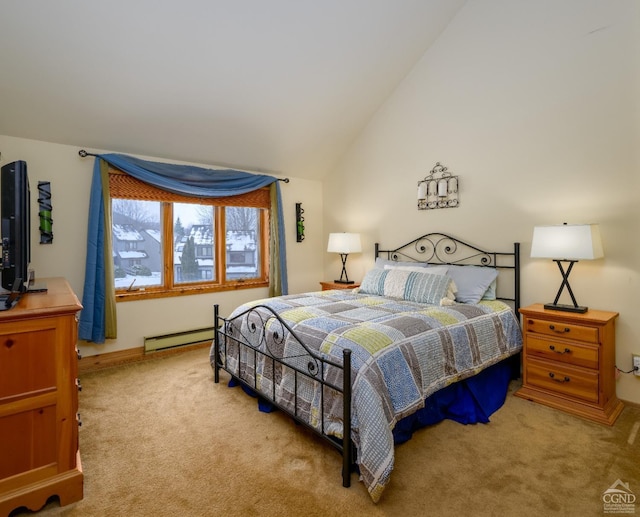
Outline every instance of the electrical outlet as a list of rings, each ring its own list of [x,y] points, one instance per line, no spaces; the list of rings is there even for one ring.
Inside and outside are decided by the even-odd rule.
[[[640,355],[632,354],[632,366],[634,370],[633,374],[640,377]]]

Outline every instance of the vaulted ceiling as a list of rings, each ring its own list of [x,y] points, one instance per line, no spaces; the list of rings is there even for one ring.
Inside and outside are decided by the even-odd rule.
[[[0,134],[98,149],[319,179],[330,171],[371,117],[453,18],[466,0],[110,0],[101,2],[81,0],[7,0],[0,14]]]

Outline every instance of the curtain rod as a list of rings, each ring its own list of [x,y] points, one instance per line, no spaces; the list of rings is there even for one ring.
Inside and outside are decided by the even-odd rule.
[[[78,155],[83,158],[88,156],[99,157],[99,155],[87,152],[86,150],[82,149],[78,151]],[[289,183],[290,182],[289,178],[281,178],[283,179],[278,178],[277,181],[281,181],[285,183]]]

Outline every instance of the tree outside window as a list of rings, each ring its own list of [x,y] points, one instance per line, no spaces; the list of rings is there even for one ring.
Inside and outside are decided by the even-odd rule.
[[[120,301],[145,297],[171,296],[209,291],[268,286],[268,238],[269,202],[268,189],[262,189],[257,195],[207,200],[190,198],[160,191],[128,176],[123,180],[121,172],[114,187],[110,176],[112,219],[112,241],[116,297]],[[127,188],[120,186],[124,182]]]

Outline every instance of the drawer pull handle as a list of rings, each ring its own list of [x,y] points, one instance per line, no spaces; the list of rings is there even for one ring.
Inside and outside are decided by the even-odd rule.
[[[568,348],[566,348],[562,351],[556,350],[554,345],[549,345],[549,349],[554,352],[558,354],[572,353],[570,352],[572,351]]]
[[[562,379],[556,378],[554,373],[553,372],[549,372],[549,377],[556,382],[562,383],[569,382],[570,382],[570,378],[568,376],[564,376],[564,378]]]
[[[549,325],[550,330],[551,330],[557,333],[569,333],[570,331],[570,329],[566,327],[565,327],[562,329],[556,329],[555,325]]]

